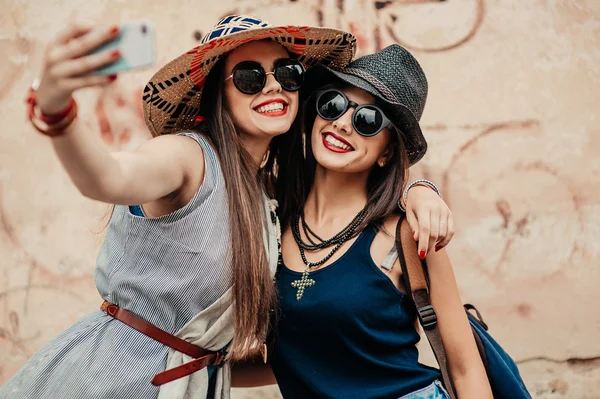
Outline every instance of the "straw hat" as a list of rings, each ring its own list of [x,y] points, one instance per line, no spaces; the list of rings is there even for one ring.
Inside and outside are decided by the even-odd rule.
[[[192,128],[197,124],[203,87],[207,76],[218,60],[228,52],[250,41],[270,39],[284,46],[292,57],[300,61],[307,69],[318,64],[322,64],[341,69],[348,64],[354,55],[356,47],[356,39],[352,34],[337,29],[302,26],[274,26],[254,17],[233,15],[224,18],[202,39],[201,44],[170,62],[156,73],[146,85],[143,94],[143,108],[145,121],[153,136],[171,133]]]

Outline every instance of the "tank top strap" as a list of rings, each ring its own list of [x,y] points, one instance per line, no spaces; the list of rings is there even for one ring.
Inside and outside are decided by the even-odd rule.
[[[371,259],[370,249],[375,238],[379,230],[374,226],[371,225],[366,228],[360,243],[359,244],[364,255]],[[396,249],[395,245],[393,245],[379,266],[389,271],[392,269],[394,263],[398,258],[398,253]]]
[[[206,138],[201,134],[193,132],[181,132],[176,135],[187,137],[192,139],[198,143],[202,149],[204,154],[205,172],[204,180],[202,186],[206,186],[209,190],[213,189],[220,179],[221,175],[221,169],[217,154],[215,150]]]
[[[225,185],[219,160],[216,151],[206,138],[200,134],[192,132],[181,132],[176,135],[184,136],[193,139],[199,144],[203,151],[204,157],[204,178],[202,183],[198,190],[187,205],[175,212],[181,212],[181,217],[193,212],[211,196],[217,190],[224,190]]]

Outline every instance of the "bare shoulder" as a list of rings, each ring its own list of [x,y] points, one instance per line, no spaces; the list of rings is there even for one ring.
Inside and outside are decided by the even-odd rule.
[[[192,184],[192,190],[196,190],[203,179],[205,164],[205,155],[201,145],[196,140],[191,137],[180,135],[163,135],[149,140],[140,146],[135,152],[150,154],[152,158],[158,161],[157,168],[160,164],[163,168],[179,170],[182,173],[183,181]]]
[[[397,225],[401,217],[400,215],[395,214],[389,216],[384,220],[376,238],[381,244],[383,248],[390,248],[395,245]],[[403,246],[407,243],[414,243],[414,240],[412,236],[412,232],[405,218],[403,219],[401,231],[401,241]]]
[[[177,187],[167,195],[149,203],[144,204],[144,210],[153,217],[161,216],[172,212],[188,204],[203,184],[205,172],[205,155],[202,147],[199,142],[192,137],[181,135],[165,135],[150,139],[136,150],[138,151],[151,154],[155,162],[147,167],[157,169],[156,174],[177,182]]]
[[[396,227],[400,217],[399,215],[391,215],[386,217],[381,226],[376,236],[372,246],[371,251],[375,261],[384,259],[383,258],[395,244],[395,239]]]
[[[387,235],[392,239],[396,238],[395,237],[397,224],[400,219],[400,215],[394,215],[387,216],[383,223],[382,228],[383,232]]]
[[[202,148],[197,141],[190,137],[178,135],[162,135],[148,140],[138,147],[136,151],[143,152],[157,152],[180,158],[184,158],[189,159],[188,156],[204,157]]]

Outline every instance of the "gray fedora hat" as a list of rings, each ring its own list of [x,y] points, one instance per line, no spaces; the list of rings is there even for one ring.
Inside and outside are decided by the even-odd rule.
[[[419,161],[426,153],[427,145],[419,123],[426,101],[428,89],[427,79],[423,70],[414,56],[400,45],[393,44],[375,53],[360,57],[353,61],[345,68],[337,69],[322,65],[312,69],[312,77],[321,84],[326,84],[328,79],[333,75],[344,82],[363,90],[377,98],[386,115],[402,133],[408,156],[411,165]]]

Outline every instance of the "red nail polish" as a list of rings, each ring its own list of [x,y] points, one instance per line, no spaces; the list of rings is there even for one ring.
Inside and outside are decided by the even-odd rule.
[[[108,79],[111,81],[115,81],[117,79],[118,75],[116,74],[110,74],[112,75],[108,75]]]
[[[109,31],[111,35],[117,35],[119,32],[119,28],[118,26],[115,26],[111,27]]]
[[[426,251],[425,250],[421,250],[423,251],[420,251],[419,256],[421,260],[425,259],[426,255]]]
[[[119,50],[113,50],[112,52],[111,50],[110,56],[113,58],[119,58],[121,54]]]

